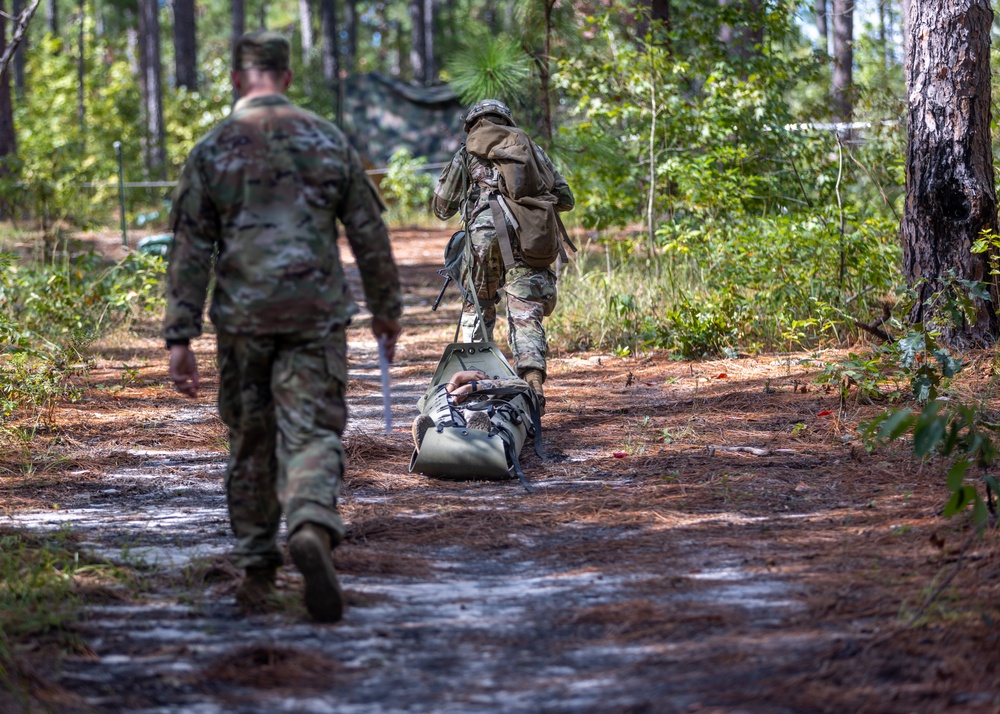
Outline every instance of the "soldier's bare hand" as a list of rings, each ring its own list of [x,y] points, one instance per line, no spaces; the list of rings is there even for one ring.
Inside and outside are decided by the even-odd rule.
[[[196,357],[188,345],[172,345],[170,349],[169,368],[169,375],[175,387],[180,393],[193,398],[197,396],[199,385],[199,378]]]
[[[393,362],[396,344],[402,328],[399,320],[373,317],[372,324],[372,331],[377,340],[381,341],[384,345],[386,355],[389,363]]]

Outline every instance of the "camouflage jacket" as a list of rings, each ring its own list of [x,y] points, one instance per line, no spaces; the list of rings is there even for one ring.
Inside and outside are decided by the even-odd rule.
[[[381,205],[355,151],[336,127],[278,94],[239,100],[231,113],[196,145],[188,158],[174,196],[171,226],[176,235],[169,255],[167,304],[163,332],[167,340],[185,340],[202,332],[202,315],[214,256],[215,287],[210,314],[217,329],[231,333],[268,334],[321,330],[345,324],[357,310],[348,289],[338,252],[336,218],[341,221],[358,264],[369,309],[379,318],[397,318],[401,313],[401,291],[387,231],[380,214]]]
[[[488,200],[489,193],[497,187],[498,178],[497,171],[491,162],[469,154],[464,146],[455,155],[450,163],[443,171],[435,188],[432,204],[433,211],[438,218],[446,220],[461,210],[470,230],[494,230],[493,219]],[[563,212],[571,210],[576,202],[566,179],[557,171],[549,158],[541,148],[536,146],[539,160],[548,166],[554,177],[553,193],[557,198],[556,210]]]

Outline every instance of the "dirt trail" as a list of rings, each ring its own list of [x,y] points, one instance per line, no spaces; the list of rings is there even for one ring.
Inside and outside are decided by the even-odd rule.
[[[298,603],[300,580],[290,565],[279,576],[288,607],[274,615],[240,618],[231,597],[238,575],[224,556],[232,543],[221,485],[226,436],[215,411],[211,337],[197,341],[208,388],[197,402],[185,401],[164,387],[165,364],[155,336],[104,349],[85,398],[58,410],[59,434],[80,451],[42,483],[2,483],[9,498],[4,523],[35,529],[72,528],[84,547],[108,559],[137,566],[151,579],[145,596],[91,607],[80,629],[91,652],[64,661],[49,674],[67,696],[63,711],[198,712],[824,712],[1000,711],[997,683],[997,565],[995,536],[959,553],[963,525],[936,518],[944,487],[939,469],[916,469],[901,455],[867,455],[853,433],[860,411],[841,422],[836,398],[811,384],[816,361],[783,357],[704,363],[672,363],[665,354],[629,361],[598,354],[557,355],[552,361],[544,444],[554,458],[544,463],[526,449],[522,463],[537,492],[527,495],[516,482],[451,484],[407,474],[414,406],[452,334],[457,313],[454,297],[439,314],[428,309],[440,285],[435,272],[447,234],[409,230],[394,235],[407,292],[406,331],[394,370],[393,435],[383,437],[375,345],[362,319],[351,331],[349,473],[342,504],[350,534],[334,555],[351,605],[342,624],[311,625]],[[919,608],[933,579],[964,563],[963,571],[914,628],[904,629],[900,618]]]

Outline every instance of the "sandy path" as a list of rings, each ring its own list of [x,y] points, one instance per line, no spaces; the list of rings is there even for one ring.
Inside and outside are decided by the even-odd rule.
[[[848,711],[880,692],[897,694],[869,711],[946,710],[955,696],[919,674],[925,660],[896,653],[900,670],[843,692],[829,674],[854,657],[873,622],[891,615],[899,604],[871,591],[861,539],[879,547],[883,563],[902,552],[927,561],[926,526],[912,520],[913,542],[881,542],[884,518],[904,519],[898,468],[869,469],[866,484],[852,481],[860,457],[848,429],[816,416],[832,398],[789,387],[806,380],[803,369],[775,359],[682,366],[662,358],[624,361],[594,354],[555,358],[545,442],[555,459],[545,464],[528,453],[522,461],[538,492],[529,496],[514,482],[449,484],[407,474],[413,407],[454,327],[454,300],[443,315],[428,311],[439,284],[434,273],[446,234],[410,231],[396,240],[407,288],[407,332],[394,370],[393,435],[383,438],[375,346],[361,319],[351,332],[349,474],[342,505],[351,530],[335,557],[351,605],[342,624],[312,625],[298,606],[300,579],[289,565],[279,578],[289,606],[278,614],[242,618],[231,599],[238,574],[223,558],[231,543],[221,481],[225,455],[209,367],[206,395],[188,403],[154,386],[124,394],[135,413],[101,400],[73,407],[79,423],[139,420],[150,427],[151,444],[111,440],[106,462],[128,464],[87,473],[86,483],[65,488],[58,509],[17,508],[4,521],[33,529],[73,528],[85,547],[113,561],[136,565],[148,578],[143,597],[91,607],[81,629],[92,655],[63,661],[55,680],[77,698],[80,710],[154,712],[765,712]],[[966,711],[990,711],[992,696],[986,684],[964,688]],[[144,344],[145,373],[162,380],[162,359],[152,338]],[[727,443],[767,449],[765,456],[705,449]],[[884,509],[878,520],[865,514],[869,501]],[[668,427],[685,438],[666,442],[659,433]],[[922,487],[910,473],[901,481],[912,492]],[[210,355],[210,337],[197,346]]]

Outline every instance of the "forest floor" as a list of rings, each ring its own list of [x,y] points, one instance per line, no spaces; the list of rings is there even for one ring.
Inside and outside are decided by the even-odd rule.
[[[166,360],[154,324],[143,334],[98,344],[80,398],[56,406],[50,427],[31,444],[33,468],[17,467],[12,453],[0,458],[0,529],[62,534],[90,559],[109,560],[136,573],[131,587],[104,590],[71,626],[79,645],[60,655],[43,643],[20,648],[17,676],[32,698],[17,700],[0,689],[0,711],[249,712],[1000,712],[1000,552],[996,532],[971,539],[967,519],[938,516],[947,496],[942,465],[915,463],[904,450],[867,452],[855,429],[881,407],[841,406],[838,393],[814,384],[823,363],[843,355],[837,352],[678,363],[662,352],[631,358],[554,350],[543,423],[547,462],[525,448],[521,463],[536,492],[529,494],[516,482],[442,482],[406,472],[412,446],[408,425],[458,318],[454,294],[439,312],[431,312],[445,232],[395,230],[394,241],[406,291],[405,330],[392,371],[394,432],[383,437],[376,349],[364,318],[350,328],[348,471],[342,502],[349,536],[333,555],[350,603],[341,624],[313,625],[299,604],[301,580],[289,562],[278,577],[286,606],[274,614],[240,617],[232,597],[240,574],[225,557],[232,544],[222,486],[227,441],[214,405],[216,382],[211,334],[195,341],[203,373],[203,394],[188,401],[166,386]],[[990,379],[988,355],[967,369],[968,390]]]

